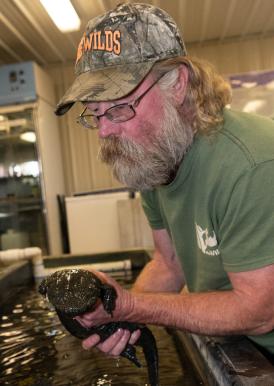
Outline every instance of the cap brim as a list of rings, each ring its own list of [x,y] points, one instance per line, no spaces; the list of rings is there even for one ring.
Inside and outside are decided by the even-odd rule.
[[[147,62],[145,63],[131,64],[113,67],[114,68],[104,68],[103,70],[91,71],[85,72],[79,75],[58,104],[54,114],[58,115],[63,115],[72,107],[75,102],[80,101],[82,102],[87,101],[107,101],[121,98],[132,92],[148,73],[154,64],[154,62]]]

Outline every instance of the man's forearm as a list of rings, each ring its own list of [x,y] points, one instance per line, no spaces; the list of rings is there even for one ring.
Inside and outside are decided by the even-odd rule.
[[[225,291],[221,292],[216,292],[193,294],[166,294],[134,293],[134,300],[131,312],[127,320],[142,323],[148,323],[174,327],[191,332],[212,335],[241,334],[260,334],[266,332],[268,329],[267,323],[260,317],[259,313],[255,315],[248,306],[244,305],[239,297],[232,291]]]

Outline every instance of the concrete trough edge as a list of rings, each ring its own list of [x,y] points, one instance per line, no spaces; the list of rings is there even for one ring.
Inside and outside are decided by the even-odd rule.
[[[243,336],[219,337],[202,336],[183,332],[176,330],[174,333],[176,337],[177,343],[181,344],[191,359],[196,369],[206,385],[215,386],[274,386],[274,367],[269,361],[252,343],[249,339]]]

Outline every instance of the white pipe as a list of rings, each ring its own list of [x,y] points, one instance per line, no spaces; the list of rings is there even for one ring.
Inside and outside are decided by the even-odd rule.
[[[32,260],[33,272],[34,278],[37,279],[42,278],[53,273],[58,270],[74,268],[89,269],[105,272],[114,272],[121,271],[126,272],[131,271],[131,261],[130,259],[118,261],[110,262],[94,263],[69,266],[61,266],[53,268],[45,268],[42,256],[42,252],[40,248],[36,247],[29,247],[31,248],[19,249],[12,249],[4,251],[0,251],[0,264],[7,265],[20,261],[25,260]]]
[[[19,261],[26,260],[32,260],[33,266],[33,273],[35,278],[45,276],[42,255],[42,251],[40,248],[36,247],[28,247],[30,248],[18,249],[11,249],[4,251],[0,251],[0,262],[4,265],[8,265]]]
[[[70,265],[64,266],[60,266],[53,268],[44,268],[44,276],[49,275],[59,270],[75,268],[78,269],[91,269],[96,271],[109,272],[123,271],[123,272],[131,270],[131,260],[127,259],[129,260],[124,260],[111,262],[93,263],[77,265],[69,266]]]
[[[42,253],[42,252],[40,248],[36,247],[29,247],[31,248],[17,249],[11,249],[3,251],[0,251],[0,262],[4,264],[5,265],[22,260],[23,259],[30,259],[35,256],[40,255],[41,257]]]

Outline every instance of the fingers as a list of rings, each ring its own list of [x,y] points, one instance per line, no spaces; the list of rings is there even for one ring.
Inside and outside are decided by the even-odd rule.
[[[88,349],[93,347],[96,346],[102,351],[106,353],[107,353],[112,350],[117,343],[118,343],[122,336],[125,330],[119,329],[107,339],[103,342],[99,344],[101,338],[97,335],[99,334],[94,334],[88,337],[87,339],[83,340],[82,345],[84,349]]]
[[[102,343],[98,344],[97,346],[100,350],[106,354],[113,356],[119,356],[121,353],[125,348],[129,340],[130,336],[130,332],[127,330],[118,329],[113,335],[113,339],[112,337],[108,339]]]
[[[77,316],[73,318],[81,325],[86,328],[92,327],[92,323],[91,321],[88,325],[87,323],[81,316]]]
[[[102,304],[99,304],[96,308],[96,309],[90,312],[87,312],[83,314],[79,315],[73,318],[76,320],[84,327],[88,328],[104,324],[109,323],[112,319],[111,315],[107,313],[104,309]]]
[[[141,334],[141,332],[138,328],[138,330],[136,330],[132,333],[128,343],[134,345],[137,341],[139,338]]]
[[[89,349],[95,346],[101,351],[106,354],[112,356],[119,356],[125,348],[128,343],[133,344],[139,339],[141,333],[140,330],[135,330],[132,334],[127,330],[122,329],[118,329],[118,330],[102,343],[99,343],[100,339],[98,335],[94,334],[89,337],[82,342],[83,349]]]
[[[97,345],[100,341],[100,339],[99,335],[95,334],[93,334],[86,339],[82,341],[82,347],[86,350],[87,350]]]

